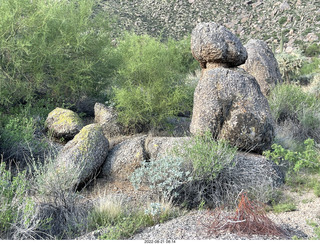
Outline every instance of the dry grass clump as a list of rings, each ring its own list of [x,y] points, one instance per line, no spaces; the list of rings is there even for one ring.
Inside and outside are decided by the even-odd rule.
[[[207,227],[210,234],[214,234],[218,235],[228,233],[226,232],[233,233],[239,235],[262,235],[279,236],[283,236],[284,234],[283,230],[275,224],[267,217],[265,212],[264,207],[261,203],[255,202],[249,200],[245,192],[240,195],[240,200],[236,209],[235,213],[229,215],[224,213],[223,208],[218,208],[211,212],[211,214],[214,218],[214,221]]]

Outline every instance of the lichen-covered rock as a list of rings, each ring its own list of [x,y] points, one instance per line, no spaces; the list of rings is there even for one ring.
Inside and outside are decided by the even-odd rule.
[[[122,131],[122,130],[121,126],[117,123],[117,114],[115,110],[111,107],[108,107],[100,103],[96,103],[94,107],[95,121],[97,123],[102,127],[104,134],[107,138],[110,138],[121,135]]]
[[[78,114],[68,109],[56,108],[48,114],[48,116],[45,122],[46,126],[46,127],[52,135],[53,136],[57,138],[62,138],[68,140],[72,139],[83,127],[84,126],[82,121]]]
[[[255,78],[241,69],[235,68],[231,69],[221,68],[205,69],[194,93],[194,102],[193,115],[190,127],[191,134],[203,133],[209,130],[215,138],[222,138],[228,140],[232,145],[244,150],[260,152],[270,147],[274,134],[274,122],[271,115],[269,105],[267,100],[261,92],[260,88]]]
[[[251,39],[245,46],[248,53],[248,58],[245,63],[245,64],[241,66],[242,68],[255,77],[260,86],[262,92],[266,97],[270,91],[277,83],[282,82],[281,74],[278,65],[277,61],[272,51],[264,41],[260,40]]]
[[[146,154],[144,149],[144,145],[146,136],[141,136],[129,139],[128,139],[116,145],[110,150],[107,158],[103,165],[100,175],[102,177],[109,177],[113,179],[129,179],[130,175],[136,168],[140,166],[140,162],[146,159]]]
[[[184,143],[191,140],[191,138],[189,137],[153,137],[147,139],[145,145],[147,154],[151,161],[152,160],[156,160],[162,157],[171,156],[169,155],[174,155],[173,149],[177,148],[182,149]]]
[[[219,64],[226,67],[235,67],[240,65],[244,63],[247,58],[247,54],[246,50],[243,46],[240,41],[236,36],[223,26],[213,22],[207,23],[200,23],[193,29],[191,39],[191,50],[193,55],[201,64],[202,68],[206,68],[208,63],[212,63]]]
[[[102,130],[100,126],[96,124],[91,124],[82,128],[82,130],[75,136],[73,140],[69,141],[59,153],[56,159],[57,167],[58,170],[62,170],[65,168],[69,170],[74,169],[74,173],[79,174],[77,177],[76,184],[83,182],[93,175],[94,175],[104,162],[108,153],[108,148],[109,144],[108,141],[103,134]]]

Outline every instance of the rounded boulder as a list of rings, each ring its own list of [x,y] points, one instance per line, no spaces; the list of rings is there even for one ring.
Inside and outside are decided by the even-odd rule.
[[[236,67],[246,62],[247,56],[247,52],[245,48],[241,43],[237,36],[235,35],[223,26],[213,22],[207,23],[200,23],[193,29],[191,39],[191,50],[194,58],[200,62],[202,68],[206,68],[207,63],[217,63],[227,67]]]

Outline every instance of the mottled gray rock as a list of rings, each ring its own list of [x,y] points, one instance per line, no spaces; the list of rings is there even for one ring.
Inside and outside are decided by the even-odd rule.
[[[277,61],[272,51],[264,41],[260,40],[251,39],[245,46],[247,50],[248,54],[248,58],[245,63],[245,64],[240,67],[255,77],[260,86],[262,92],[266,97],[272,88],[278,83],[282,82],[281,74],[278,65]]]
[[[232,175],[234,176],[232,180],[238,184],[242,185],[248,189],[256,189],[256,191],[261,187],[265,187],[270,186],[270,188],[274,187],[278,187],[284,183],[284,179],[285,175],[278,165],[271,161],[266,159],[266,157],[260,155],[241,152],[238,152],[234,158],[235,166],[232,171],[233,171]],[[260,191],[260,200],[264,200],[263,199],[262,195],[266,192]]]
[[[84,126],[82,121],[80,117],[74,112],[68,109],[56,108],[48,114],[48,116],[45,122],[46,127],[52,135],[53,136],[57,138],[63,138],[67,140],[69,140],[73,138],[83,127]]]
[[[107,138],[110,138],[121,135],[122,130],[120,125],[117,122],[117,114],[115,110],[111,107],[108,107],[100,103],[96,103],[94,107],[95,121],[97,123],[102,127],[104,134]]]
[[[262,93],[258,84],[254,77],[247,73],[243,69],[235,68],[233,69],[219,68],[213,69],[205,69],[194,93],[194,102],[193,115],[190,127],[191,134],[202,133],[209,130],[215,138],[222,138],[228,140],[233,145],[243,150],[255,151],[260,152],[270,147],[274,134],[274,122],[271,115],[269,105],[267,100]]]
[[[173,151],[176,146],[177,149],[177,147],[181,148],[182,145],[188,141],[192,140],[191,139],[190,137],[152,137],[147,139],[145,145],[146,151],[150,160],[154,160],[171,155],[173,155]]]
[[[63,171],[68,170],[77,174],[77,178],[75,184],[81,183],[97,172],[97,171],[101,166],[104,162],[108,153],[108,141],[103,134],[102,130],[100,126],[96,124],[91,124],[86,126],[75,136],[73,140],[69,141],[59,153],[56,159],[57,167],[57,171]]]
[[[103,165],[100,176],[103,177],[110,177],[114,179],[128,179],[133,171],[139,166],[140,166],[140,162],[146,159],[146,155],[145,153],[144,146],[145,140],[147,136],[140,136],[134,138],[128,139],[116,145],[110,150],[107,158]]]
[[[227,67],[235,67],[240,65],[244,63],[247,58],[247,54],[246,50],[243,46],[240,41],[236,36],[223,26],[210,21],[209,23],[200,23],[193,29],[191,39],[191,50],[193,55],[201,64],[202,68],[206,68],[208,63],[217,63]]]

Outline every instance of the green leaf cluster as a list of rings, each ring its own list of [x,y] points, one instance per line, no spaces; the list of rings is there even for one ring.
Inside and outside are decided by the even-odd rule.
[[[112,63],[110,54],[109,19],[104,11],[98,11],[96,7],[98,2],[94,0],[77,1],[73,0],[49,0],[45,1],[39,0],[7,0],[0,3],[0,105],[7,106],[32,99],[36,95],[46,94],[57,100],[64,98],[75,99],[82,95],[95,95],[99,93],[102,87],[106,85]]]
[[[160,42],[160,38],[154,38],[147,35],[140,36],[127,33],[118,44],[115,53],[122,62],[117,71],[113,88],[114,95],[113,99],[119,112],[119,119],[121,123],[127,127],[133,127],[149,125],[152,127],[162,125],[167,118],[187,111],[191,111],[192,107],[193,95],[194,87],[190,87],[184,82],[185,74],[191,69],[195,69],[194,61],[190,61],[192,58],[187,40],[177,41],[170,39],[165,42]]]
[[[232,167],[232,163],[237,151],[237,148],[230,145],[227,141],[223,140],[215,140],[210,132],[206,132],[201,135],[195,135],[192,140],[192,142],[184,143],[181,149],[175,147],[175,153],[181,157],[187,162],[190,162],[193,168],[192,176],[196,179],[211,181],[215,179],[223,168],[228,167]]]
[[[282,147],[281,145],[275,144],[271,145],[272,150],[265,151],[264,154],[265,156],[273,161],[278,164],[281,164],[283,160],[287,161],[290,163],[289,167],[289,171],[297,172],[303,168],[306,168],[316,170],[320,170],[320,158],[319,153],[316,149],[314,144],[314,140],[310,139],[304,141],[305,148],[302,152],[298,152],[289,150]]]
[[[0,234],[7,232],[10,228],[12,224],[17,223],[15,222],[18,217],[19,211],[18,211],[21,206],[25,201],[26,191],[28,187],[24,172],[19,173],[17,176],[12,176],[11,172],[6,169],[6,164],[1,161],[0,168]],[[24,210],[27,211],[27,209]]]

